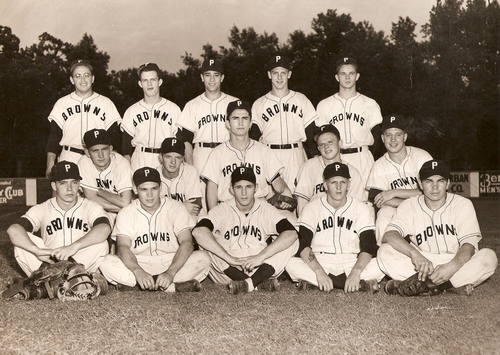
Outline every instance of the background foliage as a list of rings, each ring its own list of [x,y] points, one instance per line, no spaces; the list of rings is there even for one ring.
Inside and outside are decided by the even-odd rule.
[[[422,147],[438,158],[448,160],[454,170],[499,169],[500,81],[500,7],[497,1],[483,0],[438,0],[430,13],[429,22],[422,27],[423,39],[419,43],[416,39],[416,24],[408,16],[393,24],[390,35],[375,30],[369,22],[354,23],[349,14],[338,14],[334,9],[319,14],[311,22],[312,33],[307,34],[299,30],[292,32],[285,43],[281,43],[275,34],[257,33],[252,27],[240,29],[235,26],[229,32],[229,47],[214,48],[208,43],[203,46],[200,58],[186,52],[182,57],[185,68],[175,73],[164,72],[162,95],[182,106],[203,91],[199,68],[204,57],[216,57],[223,60],[225,73],[223,90],[250,102],[269,91],[270,85],[266,72],[266,64],[270,56],[278,52],[287,55],[294,63],[291,88],[304,93],[315,105],[322,99],[336,92],[337,86],[334,77],[334,63],[339,56],[352,56],[358,59],[361,74],[357,90],[379,102],[383,115],[399,112],[412,120],[408,144]],[[136,67],[108,73],[109,55],[98,48],[90,34],[85,34],[77,44],[66,43],[46,33],[40,34],[38,43],[26,48],[19,48],[20,41],[10,29],[0,25],[0,164],[0,177],[43,176],[45,169],[45,147],[49,126],[47,117],[57,99],[72,91],[68,73],[69,62],[77,58],[87,58],[93,63],[96,79],[93,89],[113,100],[121,114],[132,104],[142,98],[142,92],[137,85]],[[377,149],[374,156],[378,156],[383,152]]]

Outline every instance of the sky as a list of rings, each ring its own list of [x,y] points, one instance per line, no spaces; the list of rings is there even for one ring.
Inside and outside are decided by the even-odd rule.
[[[429,13],[437,0],[223,0],[0,0],[0,25],[9,27],[20,40],[22,49],[38,42],[38,36],[46,32],[59,39],[74,44],[80,41],[85,32],[92,36],[98,49],[110,55],[109,70],[119,70],[136,67],[146,62],[155,62],[163,69],[173,73],[184,67],[181,57],[186,51],[198,59],[202,53],[202,45],[209,43],[217,50],[220,46],[229,47],[228,39],[231,28],[235,25],[240,29],[253,27],[258,34],[275,33],[282,44],[286,42],[289,34],[296,30],[311,33],[311,22],[320,13],[325,13],[329,9],[336,9],[338,15],[349,14],[355,23],[369,21],[376,31],[383,31],[389,36],[393,24],[400,18],[410,17],[417,24],[416,31],[419,39],[421,26],[429,21]]]

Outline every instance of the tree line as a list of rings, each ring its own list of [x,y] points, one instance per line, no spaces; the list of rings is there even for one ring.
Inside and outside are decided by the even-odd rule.
[[[203,58],[213,57],[223,60],[225,75],[223,91],[251,102],[271,90],[265,67],[271,55],[281,53],[293,61],[290,88],[305,94],[315,105],[322,99],[336,92],[335,61],[341,56],[351,56],[357,59],[361,76],[357,84],[358,91],[378,101],[383,114],[400,113],[412,121],[407,144],[427,149],[434,157],[449,161],[454,170],[476,170],[499,169],[500,83],[500,6],[496,0],[438,0],[431,10],[428,23],[422,26],[423,40],[416,41],[416,23],[406,16],[393,23],[390,35],[375,30],[369,22],[354,23],[350,15],[331,10],[319,14],[311,22],[311,34],[296,29],[283,44],[274,33],[257,33],[252,27],[240,29],[234,25],[229,34],[229,46],[216,49],[209,43],[203,45],[200,58],[186,52],[181,56],[185,67],[176,73],[165,72],[160,94],[183,107],[185,103],[203,91],[199,69]],[[0,176],[5,177],[43,177],[45,169],[45,146],[49,130],[47,118],[55,101],[73,90],[69,77],[69,62],[79,58],[86,58],[93,64],[95,77],[94,90],[110,98],[122,114],[131,105],[142,98],[142,91],[137,84],[136,68],[108,72],[109,55],[97,47],[91,35],[85,34],[77,44],[67,43],[45,32],[39,36],[39,43],[20,49],[20,42],[10,28],[0,25],[0,159]],[[376,158],[384,152],[379,145],[374,153]]]

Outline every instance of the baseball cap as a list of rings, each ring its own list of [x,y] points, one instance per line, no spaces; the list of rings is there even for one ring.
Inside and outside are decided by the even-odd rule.
[[[325,124],[318,128],[317,127],[317,132],[314,137],[314,140],[317,141],[320,136],[324,133],[328,133],[329,132],[335,134],[338,139],[340,140],[340,134],[338,130],[334,125],[330,124]]]
[[[251,106],[248,102],[240,100],[236,100],[229,103],[227,107],[227,117],[229,117],[234,110],[239,109],[243,109],[247,110],[250,115],[251,111]]]
[[[52,167],[50,175],[50,180],[54,182],[55,181],[59,181],[69,179],[80,180],[82,179],[80,175],[78,166],[75,163],[63,160],[57,163]]]
[[[111,145],[111,141],[110,139],[107,131],[103,129],[94,129],[87,131],[84,135],[83,139],[86,147],[88,149],[96,145],[102,144],[103,145]]]
[[[84,59],[78,59],[71,62],[70,67],[70,73],[73,74],[74,69],[79,66],[84,66],[88,68],[93,75],[93,68],[89,61]]]
[[[179,155],[184,155],[185,153],[185,146],[183,141],[176,138],[165,138],[161,145],[160,153],[163,154],[174,152],[181,154]]]
[[[350,64],[352,65],[358,70],[357,60],[351,57],[341,57],[343,58],[339,58],[336,63],[336,69],[337,73],[340,67],[340,66]]]
[[[162,73],[159,67],[156,63],[150,63],[148,62],[143,64],[138,68],[137,72],[139,77],[140,77],[141,73],[145,71],[155,71],[157,74],[160,78]]]
[[[244,167],[242,166],[237,168],[232,172],[231,177],[231,185],[233,185],[242,180],[248,181],[254,184],[256,184],[256,177],[254,172],[252,168]]]
[[[268,64],[268,71],[270,71],[275,68],[278,67],[282,67],[288,70],[291,70],[291,64],[289,60],[285,57],[281,55],[274,55],[270,60]]]
[[[326,166],[323,173],[323,178],[325,181],[331,178],[336,176],[340,176],[346,178],[350,178],[349,167],[345,164],[336,162]]]
[[[397,128],[402,130],[405,131],[407,130],[407,122],[404,116],[397,114],[392,114],[387,116],[386,115],[383,119],[382,124],[381,130],[382,128],[382,132],[390,128]]]
[[[138,169],[134,172],[133,176],[133,180],[134,184],[138,187],[142,184],[146,182],[155,182],[159,184],[161,183],[161,181],[160,176],[158,170],[155,169],[150,167],[144,167],[139,169]]]
[[[223,75],[223,66],[221,61],[217,59],[205,59],[202,64],[201,71],[203,73],[210,70],[218,72]]]
[[[445,162],[438,160],[431,160],[424,163],[421,168],[419,172],[420,179],[422,180],[426,179],[431,176],[436,175],[442,176],[443,178],[448,179],[450,178],[450,171],[449,167]]]

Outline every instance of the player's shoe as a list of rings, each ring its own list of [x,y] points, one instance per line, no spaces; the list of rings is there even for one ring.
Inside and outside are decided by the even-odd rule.
[[[274,292],[279,290],[280,286],[280,285],[277,279],[275,278],[271,278],[267,280],[266,280],[257,286],[256,289],[259,291],[267,291]]]
[[[384,289],[386,293],[394,295],[398,294],[407,297],[420,295],[427,294],[432,295],[436,295],[442,293],[443,291],[437,289],[435,284],[427,278],[425,282],[418,279],[418,274],[414,274],[407,279],[403,281],[390,280],[385,284]]]
[[[228,285],[228,289],[230,294],[236,295],[240,293],[247,293],[248,291],[248,284],[245,280],[237,281],[231,280]]]
[[[299,291],[316,290],[317,288],[318,287],[304,280],[299,280],[296,286]]]
[[[179,283],[175,283],[175,292],[200,292],[202,288],[200,282],[194,279],[188,281]]]
[[[99,295],[106,295],[108,292],[108,283],[106,279],[102,274],[98,272],[95,272],[90,274],[93,281],[97,283],[99,285],[100,291]]]
[[[360,280],[360,283],[359,292],[363,292],[376,293],[379,291],[379,285],[377,281],[378,280],[372,279],[370,280]]]

